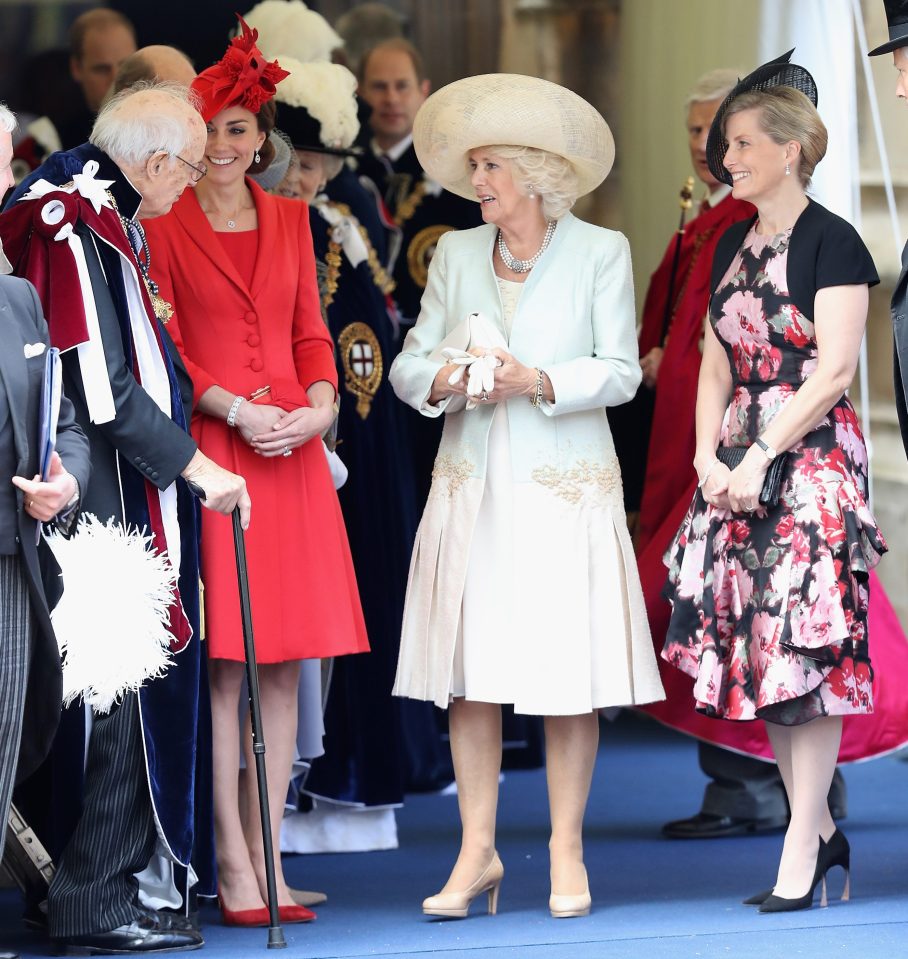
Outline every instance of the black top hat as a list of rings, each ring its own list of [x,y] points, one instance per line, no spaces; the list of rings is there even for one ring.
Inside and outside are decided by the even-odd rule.
[[[361,155],[362,149],[354,147],[348,148],[326,146],[321,140],[321,124],[304,107],[294,106],[281,102],[278,106],[281,128],[295,149],[347,157]]]
[[[737,84],[722,103],[713,120],[707,141],[706,156],[710,171],[716,179],[729,185],[734,184],[731,176],[722,163],[728,147],[723,128],[725,116],[732,101],[742,94],[755,91],[764,91],[781,86],[791,87],[805,94],[816,107],[818,100],[817,86],[811,74],[801,66],[790,63],[794,48],[778,58],[759,67]]]
[[[868,56],[874,56],[889,52],[902,47],[908,46],[908,0],[883,0],[889,28],[889,41],[877,47],[869,52]]]

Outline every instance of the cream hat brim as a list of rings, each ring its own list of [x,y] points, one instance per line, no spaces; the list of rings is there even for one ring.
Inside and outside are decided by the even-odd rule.
[[[513,74],[486,74],[461,79],[443,87],[428,98],[416,114],[413,131],[414,146],[421,165],[428,176],[450,191],[471,200],[477,200],[467,164],[467,153],[479,147],[497,145],[533,147],[562,156],[573,166],[578,178],[578,197],[596,188],[607,176],[614,162],[615,148],[611,131],[600,113],[580,96],[557,84],[535,77]]]

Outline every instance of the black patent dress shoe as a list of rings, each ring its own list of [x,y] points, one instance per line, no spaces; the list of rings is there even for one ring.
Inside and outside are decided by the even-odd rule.
[[[786,828],[788,824],[787,817],[766,819],[741,818],[729,816],[722,816],[701,812],[691,817],[666,823],[662,828],[663,837],[677,839],[700,839],[723,838],[747,835],[753,833]]]
[[[53,940],[58,955],[77,956],[159,953],[194,950],[200,948],[204,941],[200,933],[190,928],[177,928],[170,918],[149,912],[130,923],[106,932],[75,936]]]

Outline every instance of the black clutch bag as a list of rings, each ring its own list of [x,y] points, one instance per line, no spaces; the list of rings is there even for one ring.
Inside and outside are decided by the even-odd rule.
[[[771,463],[767,471],[759,498],[760,505],[774,508],[779,502],[780,490],[787,466],[788,452],[781,452]],[[749,447],[741,447],[719,446],[716,451],[716,458],[730,470],[734,470],[742,461]]]

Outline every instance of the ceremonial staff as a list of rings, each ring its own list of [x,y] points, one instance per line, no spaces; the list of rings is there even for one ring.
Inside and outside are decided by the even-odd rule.
[[[680,192],[680,205],[681,209],[679,227],[677,233],[673,259],[664,311],[660,342],[660,346],[664,347],[670,326],[673,309],[674,294],[682,240],[684,234],[687,211],[692,207],[692,199],[694,184],[693,176],[688,176]]]

